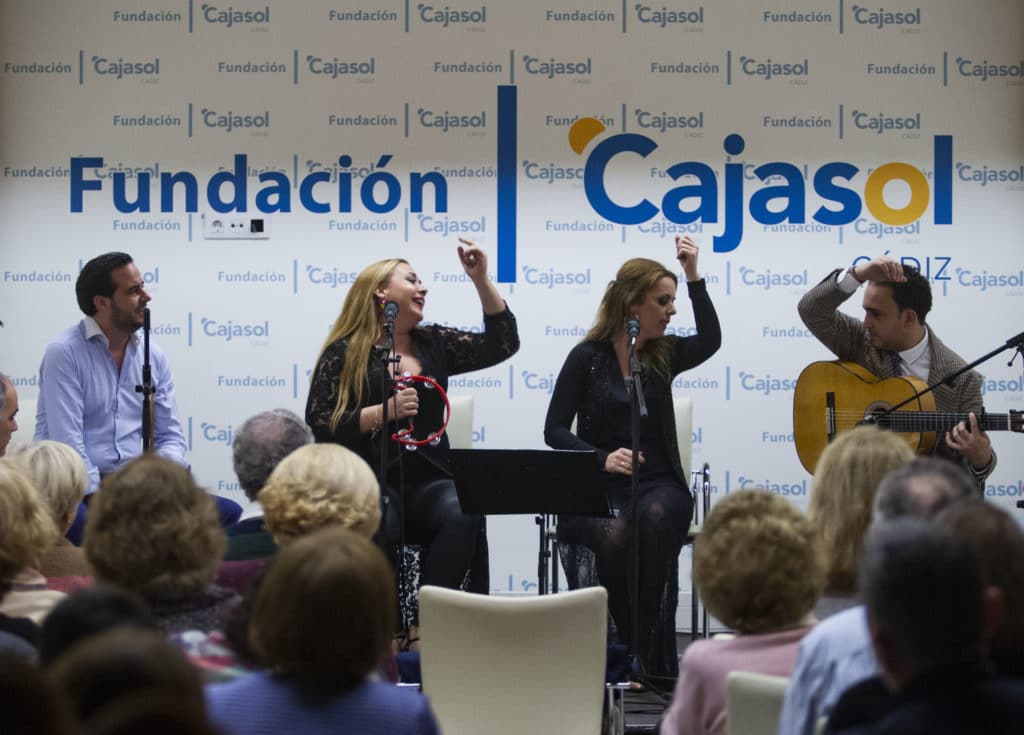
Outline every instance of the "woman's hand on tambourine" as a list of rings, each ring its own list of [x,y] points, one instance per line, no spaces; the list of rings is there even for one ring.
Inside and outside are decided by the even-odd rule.
[[[459,242],[462,243],[458,248],[458,256],[466,274],[476,283],[479,278],[487,279],[487,254],[473,242],[467,239],[459,238]]]
[[[606,472],[628,475],[632,474],[632,450],[624,448],[620,448],[606,455],[605,468]],[[638,452],[638,457],[639,463],[646,462],[642,452]]]
[[[419,410],[419,398],[416,388],[404,388],[397,391],[389,403],[388,409],[388,421],[395,421],[417,415]]]

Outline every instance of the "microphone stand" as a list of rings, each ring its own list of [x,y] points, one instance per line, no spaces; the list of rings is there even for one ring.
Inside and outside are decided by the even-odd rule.
[[[631,620],[629,648],[629,659],[631,675],[639,682],[645,683],[646,677],[642,656],[639,650],[639,631],[638,608],[639,584],[639,525],[637,517],[639,494],[639,442],[642,422],[646,420],[648,413],[642,389],[640,364],[636,351],[635,337],[629,335],[629,365],[630,375],[626,382],[631,399],[631,448],[632,452],[631,487],[631,525],[629,543],[629,564],[627,578],[627,590],[630,597],[630,616]]]
[[[395,562],[398,589],[403,590],[407,583],[404,559],[405,539],[404,516],[404,484],[400,449],[397,455],[399,475],[396,512],[398,517],[399,534],[397,548],[391,551],[392,540],[389,536],[389,518],[392,511],[390,496],[386,493],[388,468],[388,457],[391,438],[388,426],[388,407],[398,381],[401,355],[394,354],[393,321],[386,319],[384,325],[384,337],[381,345],[376,348],[382,364],[381,378],[382,410],[380,437],[380,451],[379,478],[383,508],[381,531],[384,548]],[[399,622],[404,632],[405,626],[401,598],[398,602]]]
[[[144,307],[142,384],[135,386],[135,391],[142,394],[142,453],[152,452],[154,435],[153,418],[153,404],[155,397],[155,389],[152,384],[150,354],[150,308]]]

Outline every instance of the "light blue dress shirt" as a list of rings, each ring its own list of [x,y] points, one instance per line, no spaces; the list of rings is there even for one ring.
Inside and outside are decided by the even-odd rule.
[[[854,684],[877,675],[879,671],[871,645],[864,606],[856,606],[831,616],[818,624],[800,642],[796,666],[790,678],[777,730],[778,735],[814,735],[820,718],[829,714],[843,692]]]
[[[81,322],[64,331],[47,346],[40,368],[35,439],[51,439],[70,445],[82,455],[89,473],[88,494],[97,491],[101,475],[108,474],[142,453],[142,395],[134,389],[142,383],[143,345],[137,332],[129,340],[119,375],[106,337],[94,319],[86,316]],[[186,444],[177,412],[172,374],[163,351],[150,341],[151,373],[155,394],[153,450],[158,454],[188,467],[184,457]]]

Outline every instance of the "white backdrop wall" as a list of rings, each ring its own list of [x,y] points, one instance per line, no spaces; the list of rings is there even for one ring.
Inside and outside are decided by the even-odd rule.
[[[36,398],[38,363],[47,340],[78,318],[73,282],[84,260],[109,249],[132,252],[149,283],[156,339],[170,355],[194,473],[209,490],[241,499],[229,460],[233,428],[256,411],[280,405],[302,412],[314,360],[354,274],[373,260],[398,254],[411,260],[429,288],[428,319],[479,329],[479,307],[455,257],[456,236],[474,237],[490,252],[493,272],[519,321],[523,349],[498,367],[453,379],[451,391],[475,396],[474,436],[477,447],[541,448],[543,416],[561,361],[589,324],[601,294],[621,260],[641,254],[671,263],[674,234],[687,231],[703,244],[700,264],[723,322],[724,344],[718,355],[677,381],[676,390],[695,399],[694,463],[710,462],[716,497],[748,485],[767,486],[804,506],[811,486],[792,445],[792,383],[806,363],[831,357],[803,328],[795,312],[799,295],[831,269],[883,253],[920,265],[934,285],[933,330],[971,361],[1020,332],[1024,281],[1019,234],[1024,227],[1024,6],[1016,0],[893,0],[883,4],[803,0],[646,3],[582,0],[538,2],[263,2],[3,0],[0,4],[0,320],[0,369],[13,375],[23,399]],[[527,591],[537,581],[533,518],[491,520],[492,579],[495,590]],[[992,434],[1000,459],[986,494],[1009,509],[1023,496],[1022,436]],[[1023,408],[1022,366],[1006,353],[982,366],[989,411]],[[683,201],[688,218],[661,201],[672,189],[698,180],[666,172],[679,162],[713,171],[702,198]],[[622,208],[648,201],[653,210],[627,226],[592,200],[601,187]],[[625,152],[584,178],[598,146],[639,141],[652,149],[647,155]],[[568,144],[571,124],[582,117],[595,117],[605,128],[578,155]],[[814,182],[819,169],[847,163],[844,200]],[[260,239],[211,237],[257,219],[265,226]],[[910,164],[920,181],[879,181],[893,161]],[[160,179],[166,173],[196,180],[195,201]],[[692,329],[692,316],[683,293],[674,329]],[[744,232],[721,239],[730,212],[740,212]],[[725,194],[734,167],[742,165],[742,194]],[[755,191],[782,185],[773,201],[759,205]],[[499,87],[514,104],[499,107]],[[845,308],[858,314],[859,295]]]

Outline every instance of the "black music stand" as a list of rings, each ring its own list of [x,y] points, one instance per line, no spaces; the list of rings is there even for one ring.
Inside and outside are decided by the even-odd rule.
[[[538,594],[547,594],[549,563],[551,570],[552,592],[558,591],[558,565],[557,540],[550,516],[560,514],[611,517],[610,505],[603,490],[595,451],[511,449],[451,449],[450,459],[461,507],[464,513],[484,515],[535,514],[540,528],[540,547],[538,557]]]

